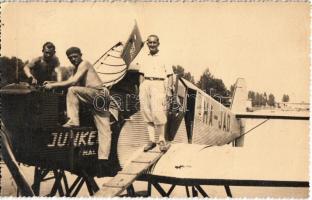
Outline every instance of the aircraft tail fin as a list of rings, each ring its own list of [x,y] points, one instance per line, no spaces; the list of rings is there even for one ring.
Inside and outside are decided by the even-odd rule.
[[[247,89],[245,79],[241,78],[238,78],[235,84],[232,101],[230,109],[235,115],[235,113],[246,112],[247,102],[247,97],[248,99],[247,93]],[[242,147],[244,143],[244,136],[241,136],[233,141],[233,145],[238,147]],[[242,119],[238,119],[241,126],[241,133],[239,134],[243,134],[244,133],[245,121]]]
[[[247,101],[247,89],[245,81],[246,80],[242,78],[238,78],[235,84],[234,89],[232,103],[230,108],[232,112],[237,113],[241,112],[245,112],[246,111]]]

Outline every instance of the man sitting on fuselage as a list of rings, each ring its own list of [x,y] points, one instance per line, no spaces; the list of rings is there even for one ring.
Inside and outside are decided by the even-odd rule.
[[[68,58],[73,65],[75,67],[76,71],[73,76],[68,79],[64,81],[52,83],[47,82],[44,86],[46,89],[50,89],[60,87],[69,87],[68,90],[66,102],[67,102],[67,116],[69,119],[67,123],[62,126],[65,127],[74,127],[79,126],[79,101],[92,106],[96,98],[100,96],[108,99],[109,93],[108,89],[104,87],[102,82],[94,68],[88,61],[82,59],[82,54],[80,49],[76,47],[70,47],[66,52]],[[93,115],[95,124],[98,131],[99,148],[98,151],[98,158],[102,160],[107,160],[110,152],[111,138],[110,119],[110,115],[108,109],[101,110],[95,109]]]

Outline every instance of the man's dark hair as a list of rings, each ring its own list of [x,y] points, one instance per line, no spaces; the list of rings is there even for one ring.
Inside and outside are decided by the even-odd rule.
[[[77,47],[71,47],[66,51],[66,55],[68,56],[73,53],[76,53],[82,55],[81,50]]]
[[[51,42],[48,42],[44,43],[42,50],[43,52],[45,48],[46,48],[50,50],[54,50],[55,52],[55,45]]]
[[[152,34],[148,36],[148,40],[150,37],[155,37],[159,43],[159,37],[157,35],[153,34]]]

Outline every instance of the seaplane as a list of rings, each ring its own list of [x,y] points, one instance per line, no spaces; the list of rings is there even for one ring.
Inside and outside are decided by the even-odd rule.
[[[257,127],[269,120],[279,119],[288,120],[309,120],[309,115],[302,114],[298,115],[262,114],[246,112],[247,91],[245,80],[241,78],[237,79],[230,107],[226,107],[190,82],[175,75],[175,96],[168,111],[168,119],[166,130],[166,136],[172,147],[166,152],[161,152],[156,148],[144,153],[142,148],[148,141],[147,129],[140,112],[140,102],[138,96],[139,74],[135,67],[131,67],[131,63],[144,45],[137,25],[135,25],[126,43],[119,42],[102,55],[94,64],[96,70],[110,90],[110,103],[112,140],[111,151],[108,163],[102,165],[98,162],[97,155],[98,142],[97,137],[97,131],[92,121],[91,108],[85,106],[81,106],[80,114],[81,126],[73,128],[64,128],[60,125],[66,121],[66,90],[61,89],[49,91],[38,85],[32,85],[22,82],[10,84],[2,87],[0,91],[2,108],[1,123],[2,156],[17,186],[21,196],[77,196],[84,184],[90,196],[112,197],[119,196],[140,196],[134,186],[134,181],[143,181],[147,182],[146,192],[141,196],[151,196],[153,190],[165,197],[169,197],[178,186],[185,187],[187,197],[196,196],[209,197],[209,193],[205,189],[205,185],[213,185],[224,186],[227,197],[232,197],[231,186],[283,187],[309,187],[308,177],[293,176],[287,173],[271,173],[267,176],[265,171],[277,171],[281,169],[277,166],[273,167],[260,161],[255,165],[246,161],[246,157],[240,156],[237,150],[244,145],[244,136],[252,130],[245,130],[245,119],[265,119]],[[34,177],[32,182],[28,181],[20,165],[34,166]],[[54,181],[48,194],[41,194],[40,186],[47,180]],[[107,177],[112,177],[102,185],[98,185],[95,179],[101,179]],[[70,184],[67,177],[68,172],[77,178]],[[245,170],[239,176],[235,175],[238,170]],[[224,145],[230,148],[219,148]],[[164,183],[168,188],[163,187]]]

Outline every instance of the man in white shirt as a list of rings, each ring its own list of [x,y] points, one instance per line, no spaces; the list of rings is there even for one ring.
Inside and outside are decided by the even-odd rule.
[[[172,66],[167,66],[161,63],[161,56],[158,49],[159,45],[159,39],[157,35],[150,35],[147,40],[147,45],[149,49],[149,54],[144,54],[138,59],[138,63],[140,66],[139,73],[140,71],[140,91],[139,95],[140,99],[140,104],[144,120],[147,124],[149,135],[150,142],[145,146],[144,151],[147,151],[155,147],[158,142],[160,150],[164,152],[168,150],[170,146],[165,139],[165,125],[167,121],[166,111],[167,105],[166,99],[166,95],[172,93],[172,77],[173,73]],[[157,143],[155,137],[155,133],[159,136],[159,140]]]

